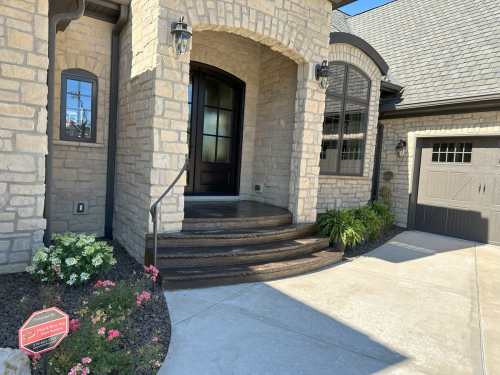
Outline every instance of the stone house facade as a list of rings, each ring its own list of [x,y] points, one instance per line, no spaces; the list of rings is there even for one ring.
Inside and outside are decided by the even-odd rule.
[[[186,202],[210,200],[253,201],[287,209],[293,216],[293,223],[313,223],[325,207],[340,208],[364,205],[377,196],[383,171],[393,171],[393,207],[397,225],[413,228],[411,202],[416,158],[420,157],[423,137],[500,135],[500,46],[497,39],[499,13],[491,0],[481,2],[449,0],[438,2],[442,12],[435,12],[436,1],[398,0],[353,17],[336,10],[352,0],[81,0],[71,4],[58,0],[18,1],[3,1],[0,8],[0,273],[23,271],[40,245],[49,243],[51,233],[84,232],[117,239],[137,260],[143,262],[146,237],[153,231],[150,208],[182,170],[187,157],[191,160],[187,171],[159,206],[159,233],[170,233],[182,230]],[[176,54],[172,44],[171,26],[183,16],[192,35],[187,55]],[[325,60],[330,69],[327,89],[322,87],[315,71]],[[487,33],[477,31],[473,22],[460,16],[465,12],[490,27]],[[400,139],[406,142],[406,154],[398,157],[395,147]],[[402,22],[413,19],[406,28],[394,26],[391,22]],[[467,32],[465,49],[456,35]],[[56,24],[55,19],[66,13],[71,14]]]

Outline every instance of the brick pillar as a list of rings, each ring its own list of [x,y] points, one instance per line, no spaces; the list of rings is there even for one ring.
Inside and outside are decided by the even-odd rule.
[[[292,212],[296,223],[307,223],[316,221],[316,209],[319,171],[319,157],[321,149],[323,114],[325,105],[325,91],[319,87],[318,81],[316,81],[314,72],[316,63],[307,63],[298,66],[297,96],[295,106],[295,121],[293,137],[289,199],[288,209]]]

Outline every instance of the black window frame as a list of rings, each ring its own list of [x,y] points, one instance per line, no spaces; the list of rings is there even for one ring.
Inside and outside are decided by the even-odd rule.
[[[346,67],[344,75],[343,86],[343,94],[339,94],[330,92],[326,88],[326,96],[342,102],[339,124],[339,129],[337,165],[337,172],[328,172],[322,171],[320,166],[320,176],[349,176],[358,177],[364,175],[364,166],[366,154],[366,140],[368,124],[370,113],[370,101],[371,85],[372,83],[369,77],[359,69],[352,65],[347,63],[333,61],[328,63],[330,68],[335,65],[342,65]],[[346,102],[350,102],[354,104],[363,105],[367,108],[366,112],[363,137],[363,143],[361,165],[360,173],[351,174],[347,173],[341,173],[341,163],[344,133]],[[368,81],[368,88],[367,99],[365,100],[353,97],[347,95],[348,89],[347,85],[350,69],[353,69],[363,76]],[[322,134],[321,153],[323,153],[323,132]],[[328,115],[325,111],[324,118]],[[329,114],[333,115],[333,113],[328,113]]]
[[[95,75],[87,71],[79,69],[69,69],[62,71],[61,76],[60,117],[60,140],[67,141],[90,143],[96,143],[97,123],[98,88],[98,77]],[[87,138],[70,136],[66,136],[66,109],[67,87],[67,80],[70,79],[90,83],[92,84],[91,103],[91,120],[90,125],[91,137]]]

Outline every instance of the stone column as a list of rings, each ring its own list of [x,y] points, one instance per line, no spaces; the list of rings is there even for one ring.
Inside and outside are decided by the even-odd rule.
[[[299,65],[298,70],[297,97],[295,107],[295,121],[293,137],[289,199],[288,209],[292,212],[296,223],[308,223],[316,221],[316,209],[319,171],[319,157],[321,150],[323,116],[325,104],[325,91],[319,87],[319,83],[315,78],[315,67],[317,63],[312,62]]]

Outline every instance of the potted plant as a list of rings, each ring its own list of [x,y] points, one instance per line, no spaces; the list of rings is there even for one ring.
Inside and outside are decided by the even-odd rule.
[[[362,243],[366,242],[366,240],[371,241],[376,239],[380,234],[380,228],[383,223],[382,219],[368,206],[363,206],[353,210],[354,216],[356,219],[360,220],[364,227],[365,227],[365,231],[363,233],[363,239]]]
[[[335,251],[343,252],[346,245],[354,246],[357,243],[361,241],[365,228],[359,219],[356,219],[352,211],[347,208],[343,210],[335,210],[337,209],[330,210],[326,206],[326,213],[320,219],[318,228],[319,232],[330,237]]]
[[[380,230],[382,234],[384,230],[389,230],[392,222],[394,220],[394,216],[391,211],[390,207],[386,204],[385,203],[374,200],[369,206],[371,210],[375,212],[378,217],[382,220],[383,225]]]

